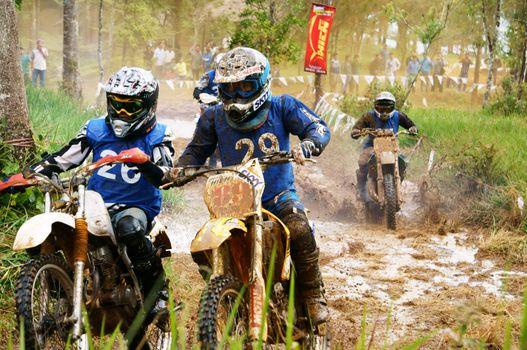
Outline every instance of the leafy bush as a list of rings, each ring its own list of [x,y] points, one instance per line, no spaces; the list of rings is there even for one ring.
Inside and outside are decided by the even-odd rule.
[[[499,115],[509,115],[516,114],[523,115],[527,114],[527,100],[524,98],[527,93],[527,84],[519,84],[513,81],[512,77],[509,76],[502,81],[502,91],[496,95],[489,106],[489,110],[494,114]],[[523,94],[523,98],[519,98],[520,94],[520,89]]]

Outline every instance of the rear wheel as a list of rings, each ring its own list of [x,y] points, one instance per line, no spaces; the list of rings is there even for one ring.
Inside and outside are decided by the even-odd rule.
[[[331,335],[327,324],[323,326],[326,328],[324,335],[316,335],[314,334],[307,336],[303,344],[303,349],[308,350],[331,350]]]
[[[243,298],[234,316],[234,321],[228,334],[225,334],[227,322],[229,315],[233,313],[236,299],[238,298],[243,285],[241,281],[230,276],[219,276],[210,280],[201,297],[198,325],[199,331],[199,339],[201,343],[201,349],[206,350],[219,349],[220,344],[224,339],[224,346],[221,348],[228,348],[228,340],[233,339],[240,339],[246,336],[248,328],[248,313],[247,306]]]
[[[72,272],[62,256],[54,255],[44,255],[28,261],[21,270],[17,284],[15,295],[18,321],[22,320],[24,329],[24,341],[26,349],[65,349],[72,325],[67,319],[72,311],[73,291]]]
[[[386,172],[384,175],[384,183],[385,211],[387,228],[392,230],[396,230],[396,222],[397,202],[394,179],[393,174]]]

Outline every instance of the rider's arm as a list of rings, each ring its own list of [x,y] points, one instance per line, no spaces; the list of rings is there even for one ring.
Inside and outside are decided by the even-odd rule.
[[[193,91],[193,97],[194,99],[199,100],[199,95],[204,92],[204,91],[209,84],[210,77],[209,76],[208,72],[206,72],[206,73],[202,75]]]
[[[296,135],[303,141],[305,140],[309,140],[313,142],[316,148],[312,155],[319,156],[329,142],[331,137],[330,130],[327,126],[326,123],[304,104],[300,101],[288,95],[283,95],[282,100],[283,106],[279,107],[280,111],[283,110],[282,120],[291,134]]]
[[[351,135],[352,138],[356,138],[361,137],[357,135],[359,131],[365,128],[372,128],[374,124],[374,122],[370,113],[368,112],[362,115],[360,119],[356,121],[352,128]]]
[[[218,106],[207,109],[204,113],[202,113],[197,123],[195,131],[192,140],[186,147],[183,153],[179,158],[177,162],[177,167],[190,166],[199,166],[203,165],[208,157],[214,153],[217,143],[217,137],[214,122],[214,117],[217,110],[222,108],[222,106]]]
[[[415,127],[415,125],[413,121],[404,113],[403,112],[399,112],[399,125],[406,129],[410,129],[411,127]]]
[[[168,126],[165,130],[165,134],[162,142],[154,146],[150,160],[142,164],[138,164],[137,166],[139,170],[149,182],[158,187],[163,184],[163,179],[173,166],[173,159],[175,152],[172,142],[174,138],[172,131]]]
[[[92,149],[87,137],[86,131],[88,122],[84,125],[75,138],[71,140],[68,144],[58,151],[52,154],[45,156],[42,161],[39,162],[30,167],[34,171],[44,175],[50,177],[53,172],[60,173],[76,167],[83,163],[90,153]]]

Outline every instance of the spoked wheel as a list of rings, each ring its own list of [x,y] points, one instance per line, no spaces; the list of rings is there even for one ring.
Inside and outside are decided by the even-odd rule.
[[[231,328],[228,334],[224,334],[229,316],[234,310],[235,302],[239,295],[243,284],[238,280],[230,276],[219,276],[210,280],[201,297],[198,325],[199,331],[199,338],[202,350],[209,350],[218,349],[222,338],[225,342],[223,348],[228,348],[228,339],[240,339],[246,336],[248,328],[248,313],[247,306],[243,298],[234,316],[234,320]]]
[[[72,272],[62,256],[54,255],[43,255],[29,261],[22,267],[16,287],[16,300],[17,316],[19,320],[23,320],[24,335],[25,349],[64,349],[68,340],[72,324],[66,320],[72,312],[73,291]]]
[[[386,172],[384,175],[384,185],[385,205],[386,223],[388,229],[395,230],[396,228],[396,222],[397,202],[394,179],[393,174]]]

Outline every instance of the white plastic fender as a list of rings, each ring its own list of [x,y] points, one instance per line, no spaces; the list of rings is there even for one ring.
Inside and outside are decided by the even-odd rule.
[[[94,191],[88,190],[86,193],[85,202],[86,220],[88,224],[88,231],[92,234],[99,236],[106,236],[110,235],[115,242],[110,216],[106,207],[104,201],[99,193]]]
[[[395,162],[395,154],[392,152],[381,152],[381,164],[394,164]]]
[[[56,212],[39,214],[31,218],[22,225],[18,231],[13,244],[13,250],[21,250],[35,247],[43,243],[50,234],[52,230],[52,224],[58,222],[62,223],[75,229],[75,221],[73,216],[69,214]]]

